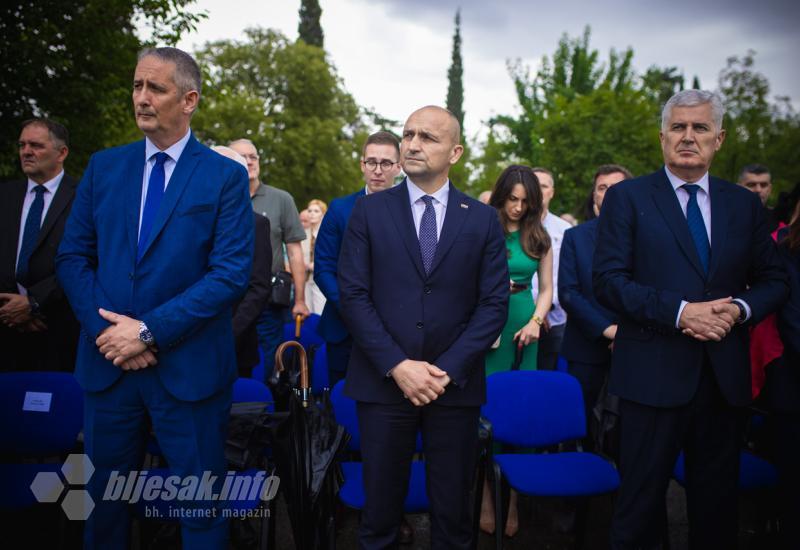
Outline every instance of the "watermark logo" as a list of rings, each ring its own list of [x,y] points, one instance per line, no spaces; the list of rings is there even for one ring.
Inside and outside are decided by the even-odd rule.
[[[211,517],[220,514],[224,517],[252,516],[260,501],[270,501],[276,496],[280,482],[279,478],[264,471],[242,472],[228,471],[224,478],[207,471],[200,476],[163,475],[163,471],[144,471],[110,472],[102,497],[102,501],[123,501],[132,504],[145,504],[144,513],[145,517],[159,517],[180,518],[188,515]],[[56,503],[64,495],[60,505],[70,520],[87,520],[95,507],[95,502],[85,488],[96,469],[86,454],[71,454],[58,472],[43,472],[36,475],[30,487],[37,501],[43,503]],[[198,506],[201,502],[208,507]]]

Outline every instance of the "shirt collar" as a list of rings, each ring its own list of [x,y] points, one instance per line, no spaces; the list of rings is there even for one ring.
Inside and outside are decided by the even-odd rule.
[[[687,183],[674,174],[664,165],[665,172],[672,186],[675,191],[679,188]],[[709,174],[707,171],[699,180],[692,184],[698,185],[708,196],[709,192]]]
[[[64,170],[61,170],[55,177],[41,185],[49,192],[54,195],[64,175]],[[28,180],[27,191],[29,194],[39,184],[29,178]]]
[[[162,151],[168,155],[170,159],[177,163],[191,136],[191,130],[188,130],[185,136],[169,147],[166,150]],[[153,156],[159,152],[162,152],[148,137],[145,137],[145,145],[146,161],[149,161]]]
[[[414,184],[410,178],[407,178],[407,185],[409,194],[410,202],[412,206],[425,195],[428,195],[424,191]],[[445,208],[447,205],[450,185],[449,178],[440,189],[431,195],[435,201],[440,202]]]

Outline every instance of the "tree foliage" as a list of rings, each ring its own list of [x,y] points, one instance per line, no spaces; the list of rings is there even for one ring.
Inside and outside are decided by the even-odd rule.
[[[223,40],[206,44],[196,55],[204,71],[204,97],[193,121],[193,129],[200,138],[209,143],[225,144],[234,139],[245,137],[253,141],[260,153],[263,180],[291,192],[299,206],[313,198],[328,200],[359,188],[360,174],[358,168],[359,146],[366,137],[366,129],[354,100],[344,89],[334,69],[326,60],[323,50],[300,41],[292,42],[277,31],[258,28],[246,29],[244,41]]]
[[[306,44],[323,48],[324,46],[324,34],[321,26],[320,19],[322,11],[320,6],[318,0],[301,0],[301,5],[299,9],[299,20],[298,29],[299,39],[304,41]]]
[[[0,72],[0,180],[20,176],[16,145],[21,121],[34,116],[48,116],[63,123],[71,133],[71,147],[65,168],[74,175],[80,175],[92,152],[126,141],[137,135],[131,107],[130,84],[138,50],[145,44],[135,33],[135,21],[142,21],[150,28],[153,42],[172,44],[185,32],[192,29],[202,15],[187,10],[195,0],[76,0],[69,2],[54,0],[25,0],[6,4],[0,10],[0,48],[3,52]]]
[[[458,120],[461,127],[464,152],[458,164],[452,167],[449,175],[454,184],[460,188],[468,190],[471,186],[470,161],[471,150],[465,138],[466,132],[464,125],[464,110],[463,106],[464,98],[463,75],[463,68],[461,52],[460,15],[460,10],[457,10],[454,21],[454,32],[452,45],[451,64],[448,70],[448,86],[446,102],[446,107]]]

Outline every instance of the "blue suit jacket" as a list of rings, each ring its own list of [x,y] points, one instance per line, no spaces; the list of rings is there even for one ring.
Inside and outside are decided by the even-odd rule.
[[[458,191],[451,183],[446,214],[430,273],[425,275],[411,210],[407,186],[404,182],[394,188],[359,199],[354,207],[342,246],[338,276],[341,313],[355,340],[344,388],[346,395],[360,401],[383,403],[403,403],[402,393],[387,372],[405,359],[425,360],[446,371],[454,383],[436,402],[443,405],[474,406],[485,401],[484,355],[507,321],[509,278],[505,242],[496,211]]]
[[[560,252],[558,293],[561,305],[568,315],[568,322],[565,330],[561,353],[568,361],[596,364],[607,363],[611,358],[611,353],[608,347],[611,341],[604,337],[602,333],[609,326],[616,323],[616,316],[597,302],[592,286],[592,262],[596,246],[598,219],[593,219],[565,232]]]
[[[665,407],[681,406],[689,402],[696,392],[705,356],[709,358],[721,391],[731,405],[745,406],[751,399],[748,325],[775,311],[787,295],[786,275],[777,256],[775,245],[768,233],[762,207],[756,195],[731,183],[712,177],[709,184],[711,209],[711,256],[708,276],[704,272],[676,195],[663,169],[649,175],[619,183],[611,188],[604,199],[593,266],[593,285],[598,301],[616,313],[620,320],[612,361],[610,392],[623,398],[647,405]],[[737,326],[720,342],[701,342],[682,334],[675,326],[681,300],[692,302],[713,300],[730,296],[744,300],[752,309],[752,317],[746,325]]]
[[[191,136],[173,172],[143,256],[137,265],[137,239],[145,155],[144,140],[93,154],[79,187],[57,257],[57,274],[82,327],[75,375],[86,391],[102,391],[118,380],[123,371],[104,358],[94,343],[96,336],[109,325],[97,312],[100,307],[144,321],[154,335],[158,349],[157,371],[166,389],[177,398],[190,401],[204,399],[232,383],[236,376],[236,362],[231,324],[231,306],[247,288],[253,253],[253,225],[246,172],[240,165],[208,149]]]
[[[327,300],[316,331],[326,342],[339,343],[346,339],[349,334],[339,312],[339,292],[337,280],[338,264],[341,247],[347,225],[352,211],[358,198],[366,195],[363,188],[355,193],[335,199],[331,202],[322,222],[317,235],[314,256],[314,281],[325,296]]]

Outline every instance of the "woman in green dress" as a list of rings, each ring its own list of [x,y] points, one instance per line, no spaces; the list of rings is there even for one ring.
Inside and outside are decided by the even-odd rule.
[[[538,341],[544,320],[552,304],[553,286],[553,261],[550,239],[542,223],[543,206],[541,193],[537,176],[529,166],[511,165],[501,174],[494,187],[489,204],[496,209],[504,229],[508,254],[511,293],[507,320],[499,339],[487,355],[485,365],[487,376],[496,372],[511,370],[518,356],[518,351],[522,352],[522,359],[517,368],[523,370],[535,370]],[[494,509],[488,484],[484,488],[480,525],[484,531],[493,532],[495,527]],[[518,531],[517,496],[512,490],[505,530],[505,535],[512,536]],[[531,288],[531,279],[538,272],[538,302],[534,304]]]

